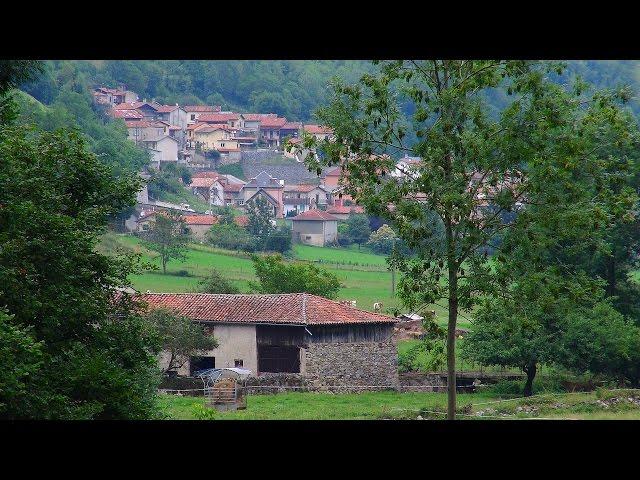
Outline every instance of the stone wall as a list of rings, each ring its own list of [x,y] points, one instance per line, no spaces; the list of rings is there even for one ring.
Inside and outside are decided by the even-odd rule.
[[[326,343],[310,343],[304,353],[305,375],[313,387],[320,390],[325,389],[331,390],[331,387],[364,387],[368,388],[352,388],[353,392],[369,389],[397,389],[399,385],[397,366],[397,348],[395,340],[387,342]],[[351,391],[345,388],[340,391]]]
[[[264,373],[259,376],[249,376],[244,382],[244,389],[245,393],[254,395],[259,394],[270,394],[288,392],[297,392],[310,391],[313,389],[304,375],[292,373]]]

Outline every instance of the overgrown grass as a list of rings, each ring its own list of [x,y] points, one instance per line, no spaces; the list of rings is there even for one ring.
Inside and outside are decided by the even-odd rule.
[[[173,275],[164,275],[158,271],[135,275],[130,277],[135,288],[141,291],[150,290],[156,292],[184,292],[193,291],[199,280],[208,274],[215,267],[227,278],[235,282],[244,293],[249,291],[249,281],[257,281],[251,260],[244,255],[220,249],[216,249],[203,245],[193,245],[186,254],[186,262],[170,261],[167,266],[167,273],[174,273],[180,270],[187,270],[192,277],[180,277]],[[358,308],[372,311],[374,302],[382,302],[386,310],[399,305],[399,301],[391,293],[391,273],[387,271],[360,271],[333,265],[327,265],[323,267],[336,274],[344,286],[339,293],[339,299],[356,300]],[[141,248],[139,239],[129,235],[112,235],[108,241],[113,251],[118,243],[142,252],[144,259],[160,267],[160,259],[157,254]]]
[[[387,270],[386,256],[374,254],[363,248],[362,251],[358,251],[357,247],[342,248],[330,247],[319,247],[297,244],[293,248],[296,258],[303,260],[326,263],[329,264],[334,263],[351,266],[380,267],[380,270]]]
[[[234,176],[239,179],[246,180],[242,167],[240,163],[232,163],[230,164],[222,165],[218,167],[217,171],[222,174],[226,174]]]
[[[204,406],[204,397],[183,397],[168,395],[160,395],[159,402],[167,419],[194,420],[315,420],[420,419],[445,419],[446,393],[402,393],[386,391],[353,394],[305,393],[300,392],[269,395],[255,395],[247,397],[247,409],[234,412],[219,412]],[[489,393],[458,394],[458,419],[533,419],[537,418],[568,419],[640,419],[640,390],[623,390],[600,390],[593,392],[569,393],[547,393],[526,398],[511,398]]]
[[[160,395],[160,402],[166,414],[171,419],[209,419],[289,420],[374,419],[389,418],[397,415],[405,409],[435,408],[442,409],[446,408],[446,396],[438,393],[401,393],[390,391],[352,394],[337,394],[300,392],[271,395],[252,395],[247,397],[247,409],[234,412],[220,412],[204,407],[204,397],[179,397],[168,395]],[[474,401],[493,398],[480,394],[462,394],[458,396],[459,405],[467,405]]]

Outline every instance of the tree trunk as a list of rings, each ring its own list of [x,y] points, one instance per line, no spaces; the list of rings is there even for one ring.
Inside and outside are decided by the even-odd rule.
[[[527,379],[524,390],[524,397],[528,397],[532,395],[532,387],[533,383],[537,370],[537,366],[535,362],[531,362],[524,370],[527,375]]]
[[[448,303],[449,311],[447,338],[447,391],[448,395],[447,402],[447,420],[455,420],[456,398],[456,383],[455,360],[455,344],[456,340],[455,333],[457,321],[457,273],[455,268],[449,269],[449,299]]]
[[[164,255],[162,257],[163,275],[164,273],[166,276],[166,259]]]

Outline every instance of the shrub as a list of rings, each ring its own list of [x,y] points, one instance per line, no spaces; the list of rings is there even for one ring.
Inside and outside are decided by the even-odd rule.
[[[235,294],[240,293],[239,289],[228,280],[220,274],[217,270],[213,269],[209,276],[199,282],[199,291],[205,293],[230,294]]]

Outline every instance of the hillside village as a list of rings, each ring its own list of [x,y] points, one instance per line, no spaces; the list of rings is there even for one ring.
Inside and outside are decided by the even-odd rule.
[[[342,172],[340,167],[326,168],[319,177],[308,172],[302,179],[305,183],[291,183],[283,178],[276,178],[262,170],[246,182],[230,174],[221,174],[214,170],[215,165],[223,165],[240,161],[243,154],[259,152],[269,155],[279,155],[301,162],[301,152],[297,146],[304,131],[320,140],[332,139],[332,130],[320,125],[289,121],[272,113],[245,113],[223,112],[219,106],[160,105],[154,102],[140,101],[135,93],[125,89],[98,87],[93,92],[95,102],[109,107],[109,115],[125,122],[130,140],[150,151],[152,167],[159,169],[170,163],[183,165],[194,171],[191,183],[184,186],[214,208],[228,206],[244,211],[260,197],[270,205],[273,219],[291,219],[293,226],[293,242],[319,246],[335,244],[337,239],[337,222],[348,219],[351,214],[360,214],[364,212],[343,189],[341,182]],[[145,187],[139,194],[135,214],[124,223],[129,231],[143,231],[147,229],[155,211],[167,209],[186,212],[185,221],[198,240],[204,240],[205,229],[218,221],[210,212],[197,212],[187,204],[178,205],[149,199],[148,192]],[[418,159],[406,157],[398,161],[397,175]],[[148,172],[141,172],[142,178],[148,178]],[[213,154],[217,160],[208,160]]]
[[[595,89],[594,102],[585,101],[581,88],[571,89],[541,62],[464,60],[378,62],[351,87],[332,84],[334,97],[303,98],[261,94],[292,74],[298,79],[287,87],[305,94],[305,70],[319,72],[315,64],[268,63],[241,90],[234,63],[183,61],[49,63],[43,75],[39,61],[0,61],[0,147],[3,163],[0,196],[0,350],[10,368],[0,375],[0,419],[399,419],[640,418],[640,128],[621,100]],[[494,105],[481,95],[496,91],[512,100]],[[40,75],[44,79],[34,87],[20,83]]]

